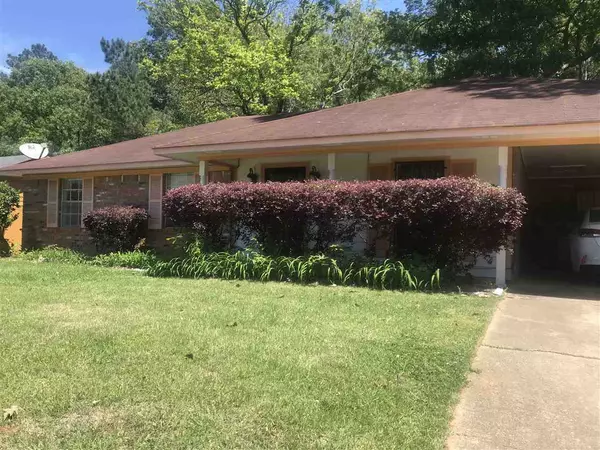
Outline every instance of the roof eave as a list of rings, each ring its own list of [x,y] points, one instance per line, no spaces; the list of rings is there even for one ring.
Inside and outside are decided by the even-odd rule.
[[[207,160],[218,157],[238,157],[258,155],[270,155],[274,152],[281,154],[292,153],[297,150],[323,149],[333,152],[340,151],[364,151],[365,144],[374,149],[392,145],[396,148],[419,148],[435,146],[439,148],[462,146],[469,147],[481,147],[493,145],[520,146],[531,145],[554,145],[563,144],[567,141],[577,144],[600,144],[600,118],[594,122],[578,122],[561,124],[493,127],[461,129],[435,130],[408,132],[394,132],[294,139],[280,139],[204,145],[154,148],[154,153],[160,156],[184,160],[195,158]]]
[[[0,172],[0,176],[15,177],[21,177],[25,175],[48,175],[68,173],[82,173],[108,171],[137,169],[141,170],[148,169],[167,168],[184,167],[190,164],[179,160],[169,159],[171,160],[133,163],[117,163],[90,165],[64,166],[49,168],[38,168],[14,170],[6,172]]]

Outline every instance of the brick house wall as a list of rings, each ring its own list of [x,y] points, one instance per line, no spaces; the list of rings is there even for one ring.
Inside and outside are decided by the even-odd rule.
[[[48,179],[32,180],[10,179],[10,184],[23,192],[23,249],[32,249],[52,245],[68,248],[90,254],[95,253],[95,248],[85,228],[48,228],[46,224],[47,218],[47,193]],[[129,205],[148,209],[148,175],[103,176],[94,178],[94,209],[113,205]],[[146,245],[160,253],[167,253],[172,249],[172,245],[167,239],[176,235],[177,231],[171,228],[165,228],[158,230],[147,230]]]

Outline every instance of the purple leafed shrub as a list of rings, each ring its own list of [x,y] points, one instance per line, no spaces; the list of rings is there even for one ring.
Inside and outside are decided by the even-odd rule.
[[[132,251],[140,241],[144,238],[147,227],[148,213],[144,209],[128,206],[111,206],[91,211],[86,214],[83,220],[84,225],[89,232],[95,244],[98,251],[104,253],[120,251]]]
[[[477,256],[488,255],[511,243],[512,238],[521,225],[526,209],[525,198],[515,190],[499,188],[478,180],[451,177],[434,180],[351,182],[324,181],[283,183],[242,183],[195,185],[185,186],[171,191],[164,197],[164,213],[178,226],[198,230],[208,242],[223,245],[225,235],[245,239],[255,238],[266,253],[273,255],[288,254],[295,255],[323,251],[333,244],[350,244],[360,230],[376,230],[380,237],[390,238],[392,256],[400,258],[419,256],[426,259],[437,267],[458,270],[463,269]]]
[[[163,199],[163,211],[175,226],[196,230],[201,233],[210,250],[229,248],[241,237],[248,245],[251,239],[256,239],[266,253],[277,255],[295,255],[315,251],[323,251],[333,244],[350,242],[356,233],[356,224],[351,211],[337,200],[339,188],[338,183],[326,182],[263,183],[259,184],[239,182],[226,184],[216,183],[205,185],[187,185],[168,192]]]
[[[377,230],[380,236],[389,238],[391,243],[391,254],[396,257],[418,256],[427,259],[438,267],[462,272],[473,264],[476,257],[490,255],[503,247],[510,247],[514,236],[521,226],[526,209],[525,197],[516,190],[500,188],[473,178],[448,177],[432,180],[380,181],[366,183],[356,191],[356,213],[368,227]]]
[[[239,203],[243,203],[247,183],[211,183],[207,185],[192,184],[171,190],[163,197],[163,213],[175,227],[185,228],[199,233],[202,237],[208,250],[216,250],[233,246],[241,233],[240,225],[245,209],[240,207]]]

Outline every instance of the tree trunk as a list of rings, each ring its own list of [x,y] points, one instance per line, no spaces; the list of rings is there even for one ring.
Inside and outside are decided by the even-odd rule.
[[[10,256],[11,252],[11,247],[8,241],[5,239],[4,234],[4,230],[0,229],[0,257]]]

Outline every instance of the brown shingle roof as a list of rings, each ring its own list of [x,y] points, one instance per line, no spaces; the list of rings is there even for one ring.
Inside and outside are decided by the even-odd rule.
[[[128,141],[97,148],[20,164],[2,172],[32,170],[37,172],[54,171],[64,168],[66,172],[94,166],[129,166],[141,167],[158,166],[169,167],[186,165],[187,163],[156,155],[152,149],[250,142],[371,134],[391,132],[406,132],[491,127],[562,124],[581,122],[600,122],[600,82],[584,82],[572,80],[544,80],[519,79],[511,81],[470,80],[453,85],[411,91],[338,107],[290,116],[255,116],[234,118],[188,128],[173,132]]]
[[[187,163],[156,155],[152,149],[157,146],[201,136],[206,136],[212,133],[226,132],[249,126],[262,118],[258,116],[248,116],[229,119],[187,128],[171,132],[131,140],[91,149],[23,163],[2,169],[3,172],[31,170],[47,170],[78,168],[93,166],[101,166],[115,164],[116,166],[127,165],[176,167],[190,165]]]
[[[544,125],[600,121],[600,82],[585,82],[573,80],[545,80],[519,79],[512,81],[469,80],[455,85],[410,91],[366,101],[274,120],[270,117],[265,122],[247,129],[209,135],[202,135],[176,144],[158,146],[164,148],[292,139],[326,137],[393,132],[407,132],[509,126]]]

